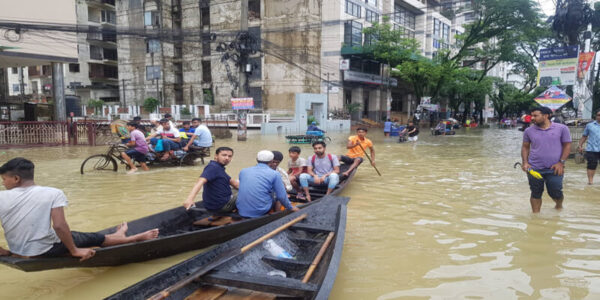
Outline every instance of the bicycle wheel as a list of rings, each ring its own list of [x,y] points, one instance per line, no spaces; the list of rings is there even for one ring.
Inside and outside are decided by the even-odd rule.
[[[112,171],[116,172],[118,167],[116,161],[111,157],[104,154],[96,154],[98,155],[93,155],[87,158],[82,164],[80,170],[81,174],[88,173],[101,172]]]

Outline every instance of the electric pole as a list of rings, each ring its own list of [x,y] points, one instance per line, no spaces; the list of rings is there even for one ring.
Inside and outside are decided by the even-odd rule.
[[[237,94],[238,98],[242,98],[247,97],[246,89],[247,83],[246,70],[248,50],[247,38],[237,41],[240,45],[240,49],[239,78],[239,82]],[[247,137],[247,110],[237,110],[238,124],[237,141],[246,141]],[[248,0],[241,0],[240,32],[239,38],[248,34]]]
[[[327,73],[323,73],[323,75],[327,76],[327,98],[326,109],[326,113],[325,118],[328,119],[328,117],[329,111],[328,113],[329,107],[329,94],[331,86],[330,83],[330,75],[334,75],[334,73],[326,72]]]

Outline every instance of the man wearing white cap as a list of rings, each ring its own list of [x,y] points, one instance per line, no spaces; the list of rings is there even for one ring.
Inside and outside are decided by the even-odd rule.
[[[266,214],[275,206],[275,202],[278,202],[288,210],[297,211],[298,209],[290,204],[283,182],[278,172],[270,168],[268,164],[274,159],[274,155],[271,151],[265,150],[258,152],[257,159],[258,165],[243,169],[239,175],[239,191],[236,205],[237,205],[239,215],[246,218],[258,217]],[[275,192],[275,199],[271,196]]]

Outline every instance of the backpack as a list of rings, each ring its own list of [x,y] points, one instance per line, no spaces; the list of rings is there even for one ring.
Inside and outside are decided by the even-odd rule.
[[[333,159],[331,154],[328,153],[327,156],[331,164],[332,169],[334,167],[333,163]],[[314,169],[315,166],[314,165],[316,158],[316,154],[314,154],[311,159],[311,164]]]

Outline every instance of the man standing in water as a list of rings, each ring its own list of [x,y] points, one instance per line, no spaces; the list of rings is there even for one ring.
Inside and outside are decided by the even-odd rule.
[[[527,174],[531,192],[531,196],[530,200],[533,213],[539,213],[542,202],[542,195],[545,183],[550,197],[556,202],[555,209],[562,209],[563,196],[562,185],[565,163],[570,152],[571,142],[572,142],[568,128],[564,124],[551,123],[552,110],[546,107],[538,107],[533,109],[531,113],[533,126],[529,127],[524,131],[522,147],[521,153],[522,157],[522,168]],[[529,173],[531,169],[541,174],[542,178],[536,178]]]
[[[596,120],[592,122],[587,124],[582,135],[582,137],[579,142],[578,149],[579,153],[583,153],[583,144],[587,141],[586,151],[585,156],[587,163],[587,171],[588,183],[589,185],[593,184],[593,179],[598,163],[600,159],[600,109],[596,113]]]

